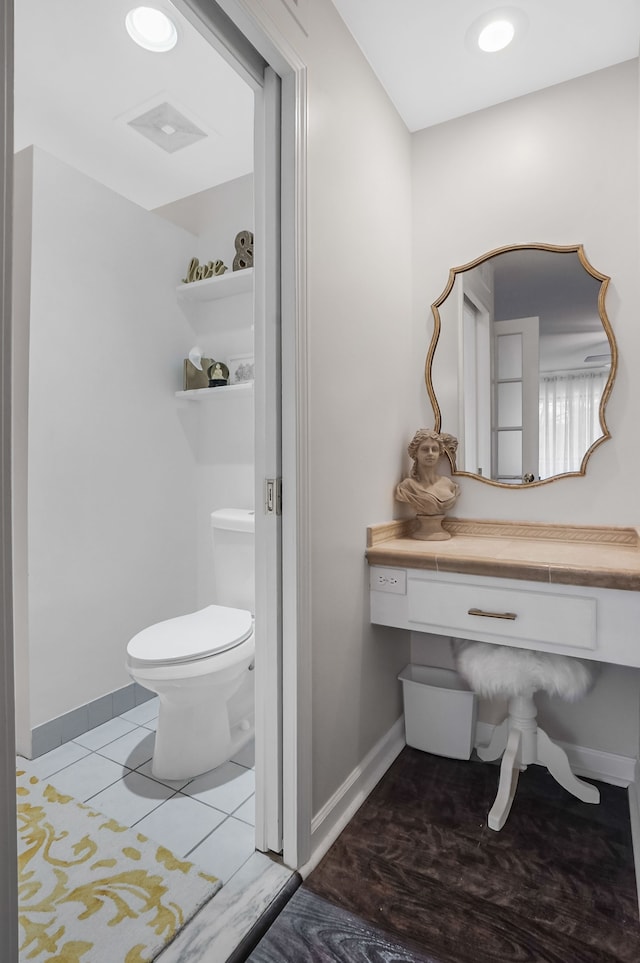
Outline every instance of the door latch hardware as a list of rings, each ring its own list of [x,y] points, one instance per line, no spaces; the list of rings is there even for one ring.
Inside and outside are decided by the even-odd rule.
[[[265,514],[270,515],[281,515],[282,511],[282,478],[269,478],[265,480]]]

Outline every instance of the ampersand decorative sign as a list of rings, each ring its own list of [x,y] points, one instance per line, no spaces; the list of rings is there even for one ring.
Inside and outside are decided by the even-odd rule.
[[[233,271],[245,269],[253,266],[253,250],[254,236],[252,232],[246,230],[240,232],[236,235],[235,242],[236,254],[233,261]]]

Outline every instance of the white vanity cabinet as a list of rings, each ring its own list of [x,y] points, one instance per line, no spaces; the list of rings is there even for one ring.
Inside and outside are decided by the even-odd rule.
[[[526,526],[526,538],[514,536],[508,525],[503,525],[505,538],[459,532],[445,542],[422,542],[406,537],[398,522],[388,538],[375,535],[389,535],[389,525],[371,529],[367,556],[370,566],[370,616],[373,623],[429,633],[582,657],[609,663],[640,667],[640,556],[636,529],[566,529],[568,541],[563,541],[557,528]],[[544,531],[552,531],[553,538],[544,539]]]
[[[640,667],[640,593],[609,589],[580,587],[468,575],[373,566],[370,570],[370,614],[373,623],[448,636],[558,653],[618,664]],[[406,590],[401,594],[380,588],[380,576],[387,580],[392,572]]]

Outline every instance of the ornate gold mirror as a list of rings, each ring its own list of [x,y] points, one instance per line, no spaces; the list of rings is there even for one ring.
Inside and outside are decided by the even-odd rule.
[[[610,278],[595,270],[588,262],[581,245],[563,247],[533,243],[495,249],[462,266],[451,269],[445,290],[432,307],[434,330],[425,365],[426,386],[433,407],[436,430],[444,429],[458,438],[459,444],[452,470],[498,486],[536,486],[558,477],[584,475],[591,452],[610,435],[605,422],[605,408],[614,380],[618,351],[603,303]]]

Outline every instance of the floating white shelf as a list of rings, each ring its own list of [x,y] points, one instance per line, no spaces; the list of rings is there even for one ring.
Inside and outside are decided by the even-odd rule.
[[[238,384],[179,391],[175,393],[176,397],[182,399],[199,402],[211,399],[215,397],[219,398],[228,397],[235,394],[236,396],[253,391],[253,381]]]
[[[177,297],[179,301],[204,302],[233,296],[239,294],[251,292],[253,285],[253,268],[246,268],[235,272],[229,271],[222,275],[188,283],[183,283],[177,286]]]

